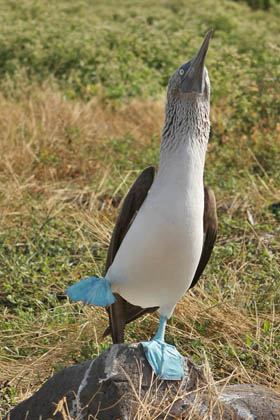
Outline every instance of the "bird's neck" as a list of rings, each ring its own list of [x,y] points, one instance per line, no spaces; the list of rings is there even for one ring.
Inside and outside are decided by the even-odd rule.
[[[203,188],[203,175],[205,159],[210,128],[209,109],[209,103],[205,103],[193,104],[193,108],[184,109],[180,109],[180,104],[176,104],[172,107],[167,105],[166,110],[166,118],[162,133],[162,139],[160,155],[159,170],[158,175],[163,178],[167,177],[172,182],[180,180],[185,184],[190,182],[190,188],[197,183],[198,188]]]
[[[165,123],[162,131],[161,154],[162,159],[178,149],[182,149],[188,152],[203,155],[205,158],[210,129],[210,117],[209,119],[210,107],[208,101],[193,102],[192,105],[187,108],[183,106],[181,102],[176,102],[171,105],[167,103]]]

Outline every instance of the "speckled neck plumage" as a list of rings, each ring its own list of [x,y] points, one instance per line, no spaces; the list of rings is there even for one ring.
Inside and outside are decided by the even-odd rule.
[[[175,101],[166,105],[166,114],[165,123],[162,132],[161,155],[176,150],[182,143],[186,143],[191,149],[196,148],[206,152],[210,129],[210,120],[209,116],[210,110],[209,101],[198,98],[200,99],[195,99],[185,107],[181,100]]]

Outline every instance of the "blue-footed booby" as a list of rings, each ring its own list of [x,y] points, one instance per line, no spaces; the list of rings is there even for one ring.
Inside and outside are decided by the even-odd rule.
[[[212,32],[208,31],[201,47],[193,59],[179,67],[171,77],[168,86],[165,121],[163,129],[158,172],[156,176],[153,166],[145,169],[135,182],[124,201],[112,237],[107,256],[106,271],[104,278],[89,277],[69,287],[66,292],[72,300],[90,304],[106,306],[109,314],[110,326],[104,334],[111,333],[114,343],[123,342],[125,325],[147,312],[159,311],[160,321],[157,333],[151,341],[142,343],[147,358],[155,373],[163,379],[179,380],[183,377],[182,357],[175,347],[168,344],[164,341],[166,322],[172,315],[175,305],[187,290],[195,285],[209,260],[216,239],[217,225],[215,197],[211,189],[204,187],[203,180],[205,158],[210,128],[210,83],[207,70],[204,64]]]

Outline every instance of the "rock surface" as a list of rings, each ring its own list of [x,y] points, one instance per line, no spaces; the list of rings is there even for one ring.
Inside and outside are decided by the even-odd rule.
[[[221,388],[207,382],[203,368],[197,365],[187,358],[183,360],[185,376],[182,381],[162,381],[155,378],[140,344],[121,344],[112,346],[95,359],[62,370],[44,384],[41,389],[30,398],[22,402],[9,413],[5,420],[86,420],[90,419],[107,420],[124,420],[157,418],[166,420],[177,419],[245,420],[280,420],[280,396],[267,388],[255,385],[234,385]]]

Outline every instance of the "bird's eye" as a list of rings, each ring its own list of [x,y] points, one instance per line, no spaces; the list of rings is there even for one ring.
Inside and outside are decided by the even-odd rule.
[[[179,73],[181,76],[184,75],[184,70],[182,67],[179,71]]]

